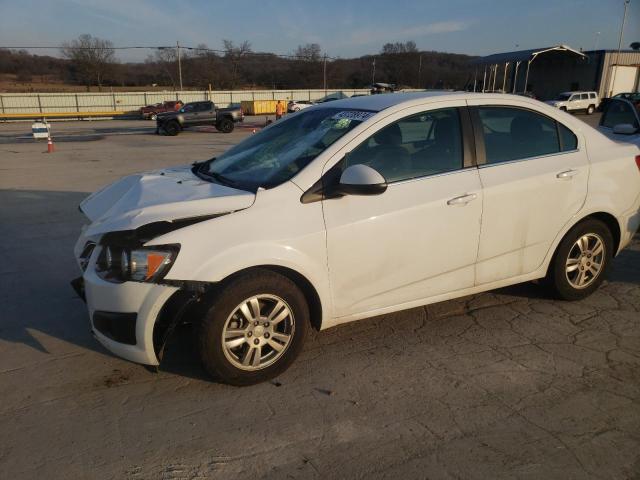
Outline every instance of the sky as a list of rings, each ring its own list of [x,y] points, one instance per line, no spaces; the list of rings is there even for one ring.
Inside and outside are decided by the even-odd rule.
[[[57,46],[84,33],[110,40],[117,46],[143,45],[152,46],[180,43],[187,46],[206,44],[211,48],[221,49],[223,39],[251,42],[254,51],[267,51],[283,54],[291,53],[301,44],[318,43],[330,57],[350,57],[378,53],[385,42],[414,40],[419,49],[479,55],[560,44],[566,44],[577,49],[617,48],[624,0],[360,0],[217,0],[0,0],[0,47]],[[640,0],[631,0],[628,11],[623,47],[640,40]],[[151,51],[117,51],[120,61],[142,61]],[[57,50],[31,50],[35,53],[59,55]]]

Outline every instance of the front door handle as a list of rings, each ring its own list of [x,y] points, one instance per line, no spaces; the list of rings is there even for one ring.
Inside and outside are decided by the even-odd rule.
[[[579,173],[577,170],[570,169],[559,173],[555,176],[559,179],[569,180],[573,177]]]
[[[477,194],[473,193],[471,194],[466,194],[461,196],[455,197],[447,201],[447,205],[454,206],[461,206],[465,205],[474,200],[477,198]]]

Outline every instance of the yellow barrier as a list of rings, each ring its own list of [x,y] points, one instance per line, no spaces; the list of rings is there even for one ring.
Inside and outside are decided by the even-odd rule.
[[[129,112],[119,111],[105,111],[103,112],[62,112],[40,113],[41,112],[33,113],[16,113],[10,114],[8,113],[0,114],[0,119],[18,119],[25,118],[23,119],[57,118],[62,118],[97,117],[107,117],[139,115],[138,111]]]
[[[276,106],[279,101],[283,103],[283,112],[286,112],[287,106],[287,101],[283,100],[255,100],[251,101],[241,101],[241,107],[245,115],[258,115],[275,114],[276,110]]]

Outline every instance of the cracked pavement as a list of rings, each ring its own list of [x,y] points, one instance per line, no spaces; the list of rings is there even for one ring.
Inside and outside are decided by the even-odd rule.
[[[169,347],[165,365],[156,373],[110,355],[89,335],[85,305],[72,293],[67,281],[77,275],[71,249],[84,220],[75,207],[87,193],[127,173],[207,158],[248,134],[185,133],[173,139],[145,134],[116,135],[92,142],[59,143],[55,155],[42,154],[43,144],[0,144],[0,247],[4,260],[0,266],[0,470],[3,478],[115,478],[138,479],[270,478],[591,479],[640,479],[640,237],[615,260],[608,280],[592,297],[573,303],[551,300],[539,285],[525,284],[353,323],[311,335],[302,354],[289,371],[275,381],[248,388],[236,388],[210,382],[194,357],[188,326],[180,329]],[[27,124],[4,124],[0,131],[8,135],[29,128]],[[83,129],[82,121],[54,125],[54,130]],[[127,122],[108,122],[116,128],[127,128]]]

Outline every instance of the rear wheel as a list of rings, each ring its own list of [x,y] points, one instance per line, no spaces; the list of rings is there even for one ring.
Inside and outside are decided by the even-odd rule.
[[[586,111],[586,114],[589,115],[593,114],[595,110],[595,106],[593,105],[589,105]]]
[[[176,120],[168,122],[162,126],[165,134],[171,136],[175,136],[179,134],[180,130],[180,126],[178,122]]]
[[[197,330],[197,344],[201,360],[206,370],[217,379],[233,385],[250,385],[268,380],[284,372],[300,353],[307,334],[309,322],[309,310],[304,295],[291,280],[274,272],[260,269],[239,276],[226,284],[221,291],[209,305]]]
[[[216,124],[216,128],[220,131],[224,133],[231,133],[234,129],[234,124],[232,120],[228,118],[224,118]]]
[[[154,112],[150,114],[149,118],[154,121],[157,119],[157,113]]]
[[[614,242],[609,228],[601,221],[594,219],[589,219],[580,223],[571,229],[563,239],[557,249],[549,269],[547,280],[553,291],[560,298],[566,300],[577,300],[587,297],[597,289],[604,279],[612,259]]]

